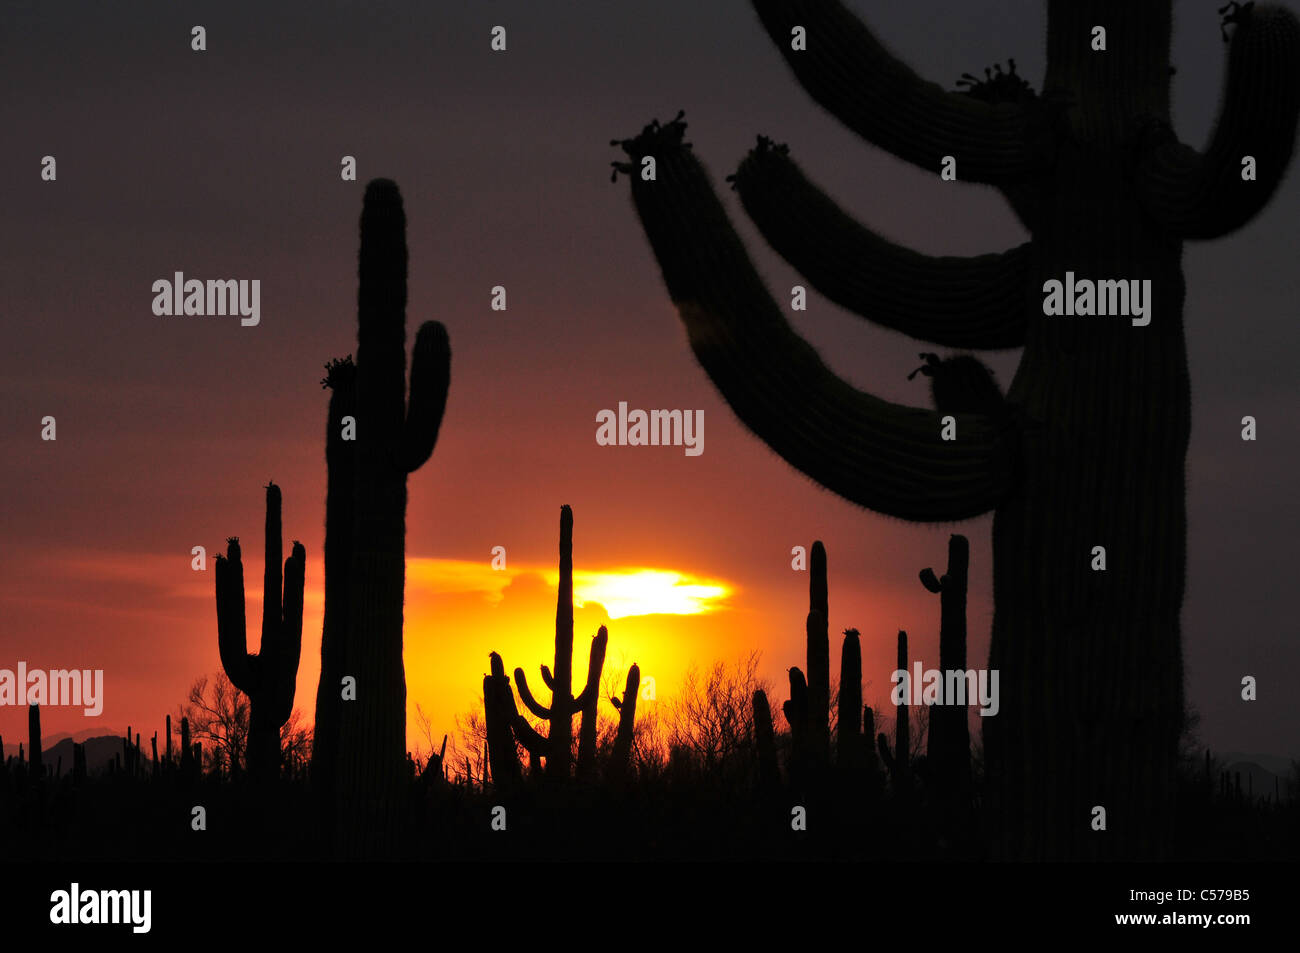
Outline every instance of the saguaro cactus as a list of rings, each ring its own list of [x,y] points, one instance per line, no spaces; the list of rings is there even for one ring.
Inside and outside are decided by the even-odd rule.
[[[273,482],[266,487],[265,555],[263,614],[260,652],[252,656],[247,650],[243,568],[238,537],[229,538],[226,557],[217,556],[215,570],[219,651],[222,664],[232,684],[250,698],[247,751],[250,773],[260,781],[277,777],[281,760],[280,729],[292,712],[297,672],[300,658],[305,572],[305,548],[295,540],[290,556],[283,563],[283,597],[281,589],[281,491]]]
[[[883,732],[878,735],[877,742],[881,758],[890,773],[895,795],[902,797],[910,791],[911,783],[910,746],[911,746],[909,701],[911,692],[911,683],[907,647],[907,632],[899,631],[897,646],[897,670],[907,673],[900,685],[904,689],[903,700],[896,708],[895,738],[893,752],[889,747],[888,738]]]
[[[619,721],[610,763],[609,776],[614,783],[620,783],[626,778],[631,766],[632,750],[634,738],[635,716],[640,679],[639,666],[634,662],[630,667],[626,677],[625,688],[622,699],[611,697],[610,701],[619,713]]]
[[[1167,840],[1183,699],[1179,620],[1186,550],[1184,463],[1190,428],[1190,395],[1183,325],[1182,242],[1223,236],[1249,221],[1272,196],[1292,155],[1300,97],[1300,26],[1292,12],[1262,3],[1235,7],[1222,114],[1204,153],[1176,142],[1170,119],[1171,0],[1048,0],[1046,93],[1040,98],[1008,73],[955,93],[923,80],[889,53],[861,21],[836,0],[752,0],[759,18],[798,80],[821,105],[874,145],[934,173],[952,155],[960,180],[998,186],[1033,238],[1016,249],[969,259],[928,257],[895,245],[857,223],[805,177],[784,149],[762,140],[733,177],[742,204],[766,240],[827,297],[879,324],[944,347],[1025,350],[1006,397],[1008,414],[956,413],[957,440],[944,441],[940,413],[887,403],[840,380],[792,329],[750,261],[678,121],[651,125],[623,145],[634,203],[698,360],[741,420],[789,463],[852,502],[905,520],[944,522],[993,512],[995,614],[990,661],[1006,689],[999,714],[983,720],[997,856],[1027,858],[1158,854]],[[1043,314],[1042,285],[1071,271],[1094,279],[1151,280],[1150,324],[1134,328],[1125,317],[1062,318]],[[1112,805],[1108,837],[1097,838],[1087,824],[1086,804]],[[1111,554],[1110,571],[1091,572],[1088,553],[1099,543]],[[1094,25],[1105,24],[1113,50],[1094,53],[1089,39]],[[806,48],[791,48],[795,26],[807,36]],[[1246,156],[1255,159],[1256,179],[1242,176]]]
[[[829,759],[829,658],[827,560],[825,548],[821,541],[814,541],[809,556],[809,609],[806,619],[806,655],[807,677],[797,668],[790,669],[791,699],[782,705],[792,732],[792,773],[797,775],[806,770],[819,774]]]
[[[606,626],[601,626],[591,645],[587,682],[575,698],[572,691],[573,611],[572,548],[573,515],[570,506],[563,505],[560,518],[559,580],[555,629],[554,672],[543,664],[541,670],[543,680],[552,693],[551,705],[545,707],[536,701],[528,685],[522,667],[515,669],[514,676],[521,700],[535,716],[548,722],[548,736],[544,740],[521,715],[515,725],[516,735],[530,754],[545,755],[547,778],[567,779],[570,771],[573,715],[584,710],[584,727],[587,722],[585,711],[591,705],[591,736],[589,752],[594,753],[594,708],[608,637]]]
[[[450,346],[445,328],[435,320],[423,323],[416,334],[407,399],[405,334],[407,291],[406,219],[398,186],[390,180],[377,179],[367,184],[360,224],[357,357],[354,371],[332,371],[326,382],[332,385],[327,455],[330,485],[327,498],[326,622],[322,637],[322,664],[313,770],[339,829],[339,849],[350,856],[387,853],[398,844],[401,796],[405,773],[405,684],[403,660],[403,619],[407,477],[429,459],[437,442],[450,383]],[[344,437],[342,416],[354,400],[354,440]],[[355,679],[355,699],[342,700],[342,679]]]
[[[518,715],[509,678],[505,673],[503,661],[498,653],[492,652],[490,656],[490,673],[484,676],[483,687],[488,756],[493,780],[497,788],[508,789],[517,783],[522,775],[514,735],[514,725]]]
[[[846,629],[842,645],[836,738],[837,768],[846,779],[853,779],[860,772],[862,757],[861,714],[863,710],[861,678],[861,653],[859,632],[855,629]]]
[[[346,583],[353,553],[352,538],[355,507],[355,469],[352,451],[353,442],[343,438],[350,419],[355,428],[356,412],[356,366],[350,356],[327,363],[322,386],[331,389],[327,415],[326,450],[327,477],[326,522],[324,547],[325,587],[321,650],[321,670],[317,693],[311,768],[312,782],[323,804],[332,805],[337,762],[343,679],[347,673],[346,656],[349,587]]]
[[[761,790],[768,792],[776,791],[780,784],[780,776],[776,751],[774,726],[769,702],[765,693],[761,688],[753,692],[752,701],[754,736],[758,765],[758,782]]]
[[[29,739],[30,761],[30,776],[32,780],[39,780],[43,774],[43,755],[39,705],[33,704],[29,706]]]
[[[921,582],[929,591],[940,594],[941,614],[939,649],[939,669],[945,673],[966,670],[966,607],[969,558],[969,545],[966,537],[954,533],[949,539],[947,572],[939,579],[929,567],[920,573]],[[959,800],[968,793],[970,785],[970,750],[967,706],[950,704],[931,707],[929,715],[927,761],[931,775],[946,796]]]

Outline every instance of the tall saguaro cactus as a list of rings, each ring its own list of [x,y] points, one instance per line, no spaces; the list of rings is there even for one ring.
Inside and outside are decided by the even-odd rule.
[[[32,780],[39,780],[43,774],[43,747],[39,705],[33,704],[29,706],[29,743],[31,776]]]
[[[421,324],[414,344],[408,402],[405,346],[408,261],[405,212],[397,184],[378,178],[367,184],[360,224],[357,357],[354,370],[331,367],[327,383],[334,387],[328,436],[326,621],[322,637],[322,674],[318,698],[318,724],[313,769],[324,797],[332,804],[341,853],[354,856],[388,853],[397,845],[406,756],[403,627],[407,477],[429,459],[436,444],[445,409],[450,379],[450,346],[445,327],[435,320]],[[346,431],[342,417],[354,405],[352,428]],[[343,679],[351,679],[354,693],[344,697]]]
[[[877,744],[881,758],[890,772],[895,796],[906,797],[911,791],[911,765],[910,761],[911,743],[909,705],[913,688],[909,666],[906,632],[900,630],[897,639],[897,671],[906,673],[899,687],[903,690],[903,701],[896,706],[895,734],[894,749],[890,751],[887,736],[882,732],[877,737]]]
[[[222,664],[232,684],[250,698],[250,705],[247,749],[250,774],[261,780],[276,778],[281,761],[280,729],[292,712],[298,666],[300,658],[305,574],[305,548],[296,540],[283,566],[283,598],[280,557],[282,553],[280,488],[271,482],[266,488],[265,555],[263,610],[260,652],[252,656],[247,649],[243,567],[238,537],[229,538],[226,556],[216,556],[215,576],[219,651]]]
[[[587,777],[591,772],[595,746],[595,718],[600,676],[605,656],[608,637],[607,628],[602,625],[591,644],[587,682],[575,698],[572,689],[573,610],[572,553],[573,514],[570,506],[563,505],[560,518],[559,577],[555,631],[554,671],[543,664],[541,670],[543,681],[553,694],[550,705],[544,706],[537,702],[528,685],[524,670],[520,667],[513,672],[521,700],[535,716],[548,722],[548,735],[544,740],[521,715],[516,723],[516,735],[531,755],[545,755],[547,778],[566,780],[570,772],[572,739],[572,717],[579,712],[583,713],[579,752],[579,773]]]
[[[782,705],[792,733],[792,766],[795,774],[810,772],[815,776],[811,780],[818,781],[829,758],[829,657],[827,560],[824,544],[819,540],[813,543],[809,556],[809,610],[805,620],[807,678],[797,667],[790,670],[791,699]]]
[[[1025,348],[1003,411],[956,410],[956,441],[941,439],[941,413],[887,403],[838,379],[791,327],[755,269],[684,135],[681,117],[622,142],[634,203],[698,360],[739,418],[786,461],[851,502],[913,521],[948,522],[993,511],[995,603],[990,667],[998,669],[1005,698],[983,725],[998,856],[1025,858],[1159,855],[1166,841],[1183,705],[1179,618],[1186,551],[1184,463],[1190,427],[1190,394],[1183,324],[1182,242],[1224,236],[1248,221],[1267,204],[1291,160],[1300,101],[1300,22],[1287,10],[1262,3],[1233,8],[1226,95],[1210,144],[1200,153],[1176,141],[1170,121],[1171,0],[1048,0],[1047,73],[1042,98],[1007,73],[954,93],[915,75],[837,0],[752,0],[763,26],[808,94],[868,142],[936,174],[951,155],[961,180],[997,186],[1033,237],[1024,246],[974,258],[928,257],[887,241],[855,221],[806,178],[784,149],[762,139],[733,177],[742,205],[766,240],[828,298],[875,322],[937,345],[959,348]],[[1096,279],[1151,280],[1150,323],[1138,328],[1122,317],[1047,317],[1042,309],[1042,285],[1071,271]],[[1089,828],[1089,809],[1106,804],[1111,825],[1104,839]],[[1096,544],[1108,548],[1110,570],[1093,573],[1088,555]],[[1108,29],[1109,50],[1091,49],[1096,24]],[[1242,175],[1246,156],[1255,159],[1256,179]],[[797,26],[807,43],[790,43]]]
[[[966,608],[969,555],[969,541],[961,534],[953,534],[949,539],[947,572],[940,578],[929,567],[920,573],[921,582],[929,591],[940,594],[941,612],[939,651],[939,669],[945,673],[966,670]],[[949,704],[932,707],[929,715],[927,761],[931,774],[940,786],[944,796],[959,800],[970,791],[969,711],[966,705]]]

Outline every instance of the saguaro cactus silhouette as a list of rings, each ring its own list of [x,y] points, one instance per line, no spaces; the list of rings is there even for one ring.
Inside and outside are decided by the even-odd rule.
[[[450,347],[445,327],[436,321],[423,322],[416,334],[407,402],[405,336],[407,289],[406,221],[401,195],[395,182],[378,178],[366,186],[360,225],[357,357],[354,370],[332,370],[327,382],[336,387],[331,399],[327,454],[330,483],[327,498],[327,616],[322,639],[322,674],[317,703],[325,718],[316,735],[322,754],[314,767],[324,795],[333,802],[341,852],[354,856],[388,852],[397,845],[406,752],[403,629],[407,476],[429,460],[437,441],[450,383]],[[350,436],[345,436],[342,414],[352,400],[356,409]],[[343,698],[342,679],[352,678],[356,697]],[[346,595],[331,589],[346,586]]]
[[[591,644],[587,682],[575,698],[572,691],[573,610],[572,552],[573,515],[570,506],[563,505],[560,518],[559,577],[555,631],[554,671],[543,664],[541,670],[543,681],[552,692],[551,705],[544,706],[537,702],[528,686],[525,672],[521,667],[514,669],[515,683],[522,701],[535,716],[548,722],[548,735],[544,740],[522,715],[516,720],[515,731],[520,742],[534,756],[546,755],[546,777],[553,779],[568,779],[571,761],[572,716],[581,711],[584,715],[580,735],[580,773],[589,774],[595,745],[595,707],[608,637],[607,629],[602,625]]]
[[[896,706],[895,735],[894,747],[891,752],[886,734],[882,732],[877,735],[877,744],[881,758],[890,773],[895,796],[904,797],[911,791],[911,746],[910,717],[911,679],[908,656],[906,631],[899,631],[897,639],[897,670],[909,673],[900,684],[905,690],[902,702]]]
[[[1167,836],[1183,702],[1179,614],[1183,594],[1186,538],[1184,463],[1190,427],[1190,395],[1183,325],[1182,243],[1225,235],[1250,220],[1271,197],[1292,154],[1300,95],[1300,25],[1289,11],[1264,4],[1234,8],[1225,100],[1208,148],[1200,153],[1176,141],[1170,122],[1171,0],[1048,0],[1047,72],[1041,98],[1010,73],[953,93],[922,79],[888,52],[861,21],[836,0],[752,0],[762,24],[810,96],[869,142],[937,174],[945,156],[955,157],[958,179],[998,186],[1033,238],[1015,249],[968,259],[928,257],[895,245],[857,223],[805,177],[784,149],[762,139],[733,177],[742,204],[766,240],[827,297],[875,322],[943,347],[1025,349],[1006,397],[1009,413],[956,412],[957,440],[942,441],[940,413],[887,403],[838,379],[790,326],[752,265],[677,119],[622,141],[634,202],[698,360],[741,420],[792,465],[852,502],[906,520],[942,522],[993,512],[995,610],[990,666],[999,669],[1004,699],[984,728],[998,856],[1022,858],[1160,853]],[[1152,281],[1150,324],[1140,328],[1118,317],[1048,317],[1042,312],[1042,285],[1071,271],[1096,279]],[[1104,839],[1089,829],[1088,807],[1107,804],[1111,825]],[[1095,544],[1108,548],[1110,570],[1093,573],[1088,555]],[[1094,53],[1089,38],[1098,23],[1107,27],[1110,50]],[[806,49],[792,49],[793,28],[804,28]],[[1254,158],[1255,179],[1243,175],[1244,157]]]
[[[792,733],[792,763],[795,775],[805,769],[817,775],[817,781],[829,759],[829,661],[827,558],[824,544],[819,540],[813,543],[809,555],[809,609],[806,619],[806,676],[797,668],[790,669],[791,699],[782,705]]]
[[[609,767],[608,776],[612,783],[619,784],[625,780],[631,768],[632,752],[634,740],[636,708],[640,682],[640,670],[637,664],[633,662],[628,671],[625,682],[625,688],[622,698],[611,697],[610,701],[619,713],[619,720]]]
[[[509,789],[521,779],[521,770],[514,735],[514,725],[519,716],[509,679],[505,672],[503,661],[498,653],[492,652],[490,656],[490,673],[484,676],[483,685],[487,744],[492,780],[499,789]]]
[[[43,744],[42,740],[39,705],[31,704],[29,708],[29,740],[31,776],[32,780],[39,780],[43,774]]]
[[[939,669],[945,673],[966,670],[966,608],[969,555],[969,541],[959,533],[949,538],[947,571],[940,579],[930,567],[919,573],[922,584],[930,591],[940,595],[941,611],[939,650]],[[932,707],[929,715],[927,761],[932,776],[941,788],[944,796],[959,800],[969,792],[970,780],[969,713],[966,705],[949,704]],[[973,700],[968,697],[964,700],[968,704]]]
[[[229,538],[226,556],[216,556],[215,577],[219,652],[222,664],[233,685],[248,696],[250,702],[247,752],[250,774],[263,781],[277,776],[281,760],[280,729],[292,712],[297,672],[300,658],[305,574],[305,548],[295,540],[290,556],[283,563],[283,598],[281,590],[281,490],[273,482],[266,487],[265,558],[262,632],[259,654],[248,654],[247,645],[243,570],[238,537]]]

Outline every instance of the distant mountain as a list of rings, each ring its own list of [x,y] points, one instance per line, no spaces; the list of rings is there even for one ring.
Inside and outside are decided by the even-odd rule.
[[[1238,761],[1227,763],[1226,769],[1231,783],[1235,785],[1238,773],[1241,780],[1241,789],[1243,796],[1252,796],[1258,800],[1276,793],[1279,798],[1284,799],[1288,796],[1288,775],[1274,773],[1254,762]]]
[[[1239,762],[1255,764],[1280,777],[1285,781],[1291,773],[1291,759],[1283,756],[1257,753],[1247,753],[1232,751],[1222,753],[1211,751],[1211,755],[1218,761],[1227,765],[1232,765]]]
[[[119,739],[125,735],[125,731],[115,731],[112,727],[99,726],[74,733],[62,732],[51,734],[43,734],[42,741],[45,752],[51,750],[65,739],[81,743],[89,739],[115,736]],[[12,736],[0,746],[0,758],[17,757],[19,741],[26,749],[27,736],[25,731],[20,738]],[[65,763],[70,771],[70,760]]]
[[[77,737],[64,733],[61,740],[44,750],[42,755],[43,763],[53,770],[59,769],[59,759],[62,759],[61,773],[71,774],[73,763],[73,738],[85,739],[77,742],[85,744],[87,767],[87,773],[94,774],[105,771],[115,755],[121,753],[123,736],[105,735],[101,734],[87,737],[88,732],[82,732]],[[4,757],[16,757],[18,753],[18,745],[5,742],[4,747]]]

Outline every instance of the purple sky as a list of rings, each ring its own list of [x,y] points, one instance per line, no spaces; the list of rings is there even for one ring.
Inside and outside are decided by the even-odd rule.
[[[622,182],[609,184],[610,140],[685,108],[695,149],[721,185],[759,132],[787,142],[806,173],[870,227],[928,254],[975,254],[1014,246],[1027,237],[997,194],[907,167],[857,139],[806,97],[744,2],[385,4],[133,4],[130,21],[110,5],[8,3],[0,31],[6,146],[0,153],[6,227],[0,231],[6,370],[0,382],[0,667],[41,659],[60,666],[104,664],[139,704],[104,713],[109,726],[172,710],[194,676],[217,668],[214,626],[168,588],[101,571],[174,555],[186,571],[190,546],[257,534],[266,479],[285,486],[286,535],[304,539],[318,573],[324,495],[322,362],[354,349],[356,226],[365,179],[394,177],[406,196],[411,265],[408,331],[431,316],[448,324],[455,358],[447,420],[433,462],[411,481],[408,554],[476,560],[499,542],[537,564],[553,560],[556,507],[572,502],[593,564],[670,564],[731,580],[790,612],[755,624],[771,678],[801,660],[804,579],[789,572],[789,546],[824,538],[831,555],[832,628],[861,628],[867,667],[881,680],[900,624],[932,646],[938,602],[914,581],[919,567],[942,564],[949,527],[918,527],[860,510],[810,484],[737,423],[694,361]],[[1265,212],[1237,235],[1185,250],[1194,429],[1188,461],[1189,558],[1184,633],[1188,698],[1202,713],[1201,736],[1215,748],[1300,756],[1300,695],[1288,689],[1300,658],[1293,607],[1297,453],[1295,224],[1300,177],[1292,174]],[[1039,3],[851,3],[918,73],[944,84],[1010,55],[1036,87],[1043,72],[1045,10]],[[925,404],[925,384],[905,379],[923,345],[865,323],[816,297],[793,322],[841,375],[887,399]],[[1215,117],[1225,56],[1213,2],[1179,4],[1173,50],[1176,130],[1200,147]],[[594,412],[626,400],[631,406],[705,409],[705,455],[596,448]],[[263,322],[152,316],[150,283],[179,269],[194,277],[260,278]],[[971,659],[983,663],[991,617],[988,517],[959,527],[972,538]],[[773,288],[789,288],[797,276],[765,247],[724,185],[724,200]],[[11,741],[26,730],[18,712],[0,709],[0,731]],[[870,617],[882,591],[897,592],[898,616]],[[990,360],[1005,388],[1019,355],[1005,351]],[[1238,700],[1243,674],[1261,679],[1257,703]],[[43,415],[59,418],[57,446],[38,440]],[[339,181],[341,155],[358,157],[358,183]],[[1259,442],[1239,440],[1241,415],[1259,418]],[[488,51],[492,25],[507,26],[508,53]],[[509,311],[489,311],[489,288],[507,286]],[[58,182],[40,182],[39,159],[57,156]],[[191,25],[207,27],[207,53],[190,51]],[[304,669],[318,651],[319,629],[304,633]],[[302,681],[297,704],[310,711],[315,682]],[[702,641],[700,660],[731,652]]]

